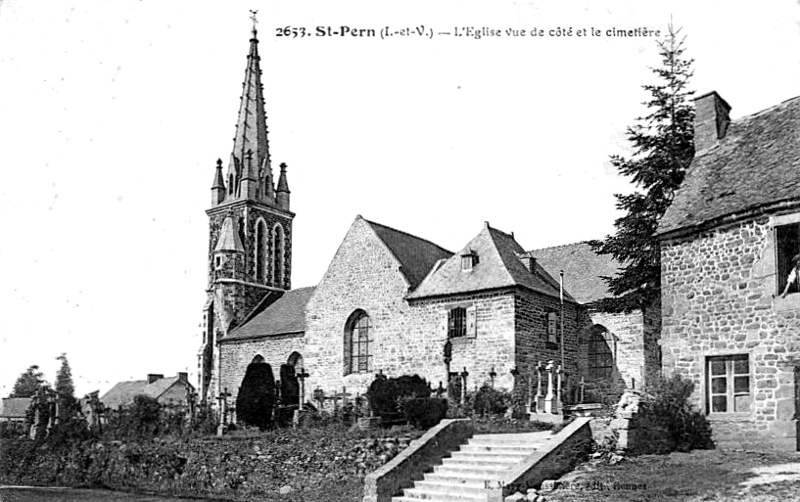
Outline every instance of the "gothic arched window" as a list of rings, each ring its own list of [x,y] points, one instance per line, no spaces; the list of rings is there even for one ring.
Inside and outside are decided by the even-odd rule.
[[[613,356],[604,336],[605,330],[597,330],[592,332],[589,339],[588,355],[589,363],[589,375],[593,378],[609,378],[612,374],[614,365]]]
[[[268,238],[267,227],[263,219],[259,219],[256,225],[255,240],[255,254],[254,258],[255,262],[255,270],[256,282],[262,283],[266,283],[267,277],[267,252]]]
[[[272,248],[273,252],[273,284],[282,288],[285,282],[284,279],[284,258],[285,254],[284,249],[284,232],[282,227],[280,224],[276,224],[273,230],[273,244]]]
[[[373,331],[369,316],[362,310],[357,310],[350,317],[345,326],[344,347],[344,374],[359,373],[367,373],[373,371],[373,354],[374,348]]]

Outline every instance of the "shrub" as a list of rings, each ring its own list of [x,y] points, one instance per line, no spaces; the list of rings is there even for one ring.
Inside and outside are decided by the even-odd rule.
[[[403,412],[406,419],[411,425],[417,428],[424,429],[432,427],[441,421],[446,416],[448,407],[446,399],[422,397],[406,399],[403,403]]]
[[[487,384],[485,384],[474,394],[473,405],[474,412],[480,416],[493,415],[500,415],[504,414],[511,404],[512,399],[509,393],[495,389]]]
[[[243,425],[255,426],[262,430],[266,429],[272,425],[272,413],[276,402],[274,377],[271,366],[264,362],[254,362],[248,366],[237,397],[236,406],[237,418]]]
[[[417,375],[405,376],[394,378],[387,378],[382,375],[378,375],[369,388],[366,394],[372,411],[377,415],[385,418],[394,415],[401,413],[399,402],[408,398],[428,398],[431,392],[427,382]]]
[[[670,437],[679,451],[688,451],[692,449],[705,449],[713,447],[710,427],[704,415],[692,406],[690,399],[694,391],[694,383],[676,374],[669,378],[663,378],[650,388],[651,396],[644,400],[642,404],[646,420],[663,425],[668,430]]]

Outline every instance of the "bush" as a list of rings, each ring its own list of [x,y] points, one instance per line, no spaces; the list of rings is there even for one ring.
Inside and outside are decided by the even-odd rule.
[[[428,398],[431,392],[427,382],[417,375],[405,376],[394,378],[387,378],[382,375],[378,375],[369,388],[366,394],[372,411],[377,415],[385,418],[402,413],[398,402],[410,398]]]
[[[446,416],[448,405],[445,399],[424,397],[420,398],[412,398],[408,399],[403,402],[403,412],[406,419],[411,425],[417,428],[424,429],[432,427],[441,421]]]
[[[663,426],[668,430],[670,437],[679,451],[688,451],[692,449],[705,449],[712,448],[711,430],[705,415],[693,407],[690,400],[694,390],[694,383],[676,374],[669,378],[662,378],[650,389],[651,395],[643,401],[644,413],[648,421],[657,423]]]
[[[496,389],[485,383],[475,394],[473,400],[473,407],[474,413],[480,416],[493,415],[500,415],[504,414],[511,404],[512,399],[510,394]]]

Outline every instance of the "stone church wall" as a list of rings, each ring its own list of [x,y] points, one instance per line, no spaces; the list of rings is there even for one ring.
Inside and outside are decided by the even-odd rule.
[[[771,446],[794,449],[796,432],[792,418],[795,412],[795,369],[800,353],[800,294],[789,295],[786,299],[777,298],[775,225],[800,221],[800,214],[759,218],[719,228],[686,238],[662,242],[663,362],[666,374],[679,373],[693,381],[696,387],[694,400],[700,409],[708,412],[708,356],[730,357],[746,355],[749,366],[749,390],[752,403],[748,412],[709,413],[716,443],[746,444],[749,439],[758,447]]]
[[[294,334],[233,341],[225,341],[219,345],[220,355],[224,362],[220,372],[220,387],[223,391],[226,387],[232,396],[229,402],[234,403],[245,374],[247,367],[257,355],[261,355],[267,363],[271,365],[275,381],[280,379],[280,366],[287,363],[291,354],[296,351],[302,355],[304,347],[302,334]],[[311,398],[307,394],[307,399]]]

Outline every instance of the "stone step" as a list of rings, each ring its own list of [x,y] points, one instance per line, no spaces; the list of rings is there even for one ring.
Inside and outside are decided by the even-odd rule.
[[[452,454],[458,453],[464,455],[483,455],[500,457],[504,456],[525,458],[538,450],[537,448],[499,448],[491,447],[476,446],[472,447],[463,447]]]
[[[456,492],[446,487],[428,486],[422,488],[415,487],[409,488],[403,490],[403,496],[415,500],[421,499],[429,501],[434,500],[444,502],[454,502],[485,501],[486,495],[484,490],[474,490],[467,492]]]
[[[443,491],[457,493],[471,493],[477,491],[481,491],[486,489],[488,483],[497,483],[490,480],[484,480],[476,479],[459,481],[436,479],[426,479],[414,482],[414,488],[423,489],[427,489],[430,491]]]
[[[484,475],[460,474],[445,474],[435,472],[431,473],[427,473],[423,475],[424,481],[430,481],[448,484],[457,484],[465,486],[469,486],[475,488],[484,488],[487,482],[497,481],[495,480],[489,479]]]
[[[452,457],[448,458],[449,463],[462,464],[485,465],[493,465],[497,464],[506,465],[513,465],[519,463],[528,456],[524,455],[517,455],[482,453],[472,453],[454,452]]]
[[[545,441],[549,440],[552,435],[551,431],[541,431],[539,432],[520,433],[498,434],[484,434],[476,435],[469,439],[468,444],[473,445],[521,446],[525,446],[529,445],[534,446],[540,445]]]
[[[449,476],[456,476],[481,477],[490,480],[494,480],[498,479],[509,470],[511,466],[503,465],[481,465],[477,466],[466,464],[444,464],[434,467],[434,473]]]

